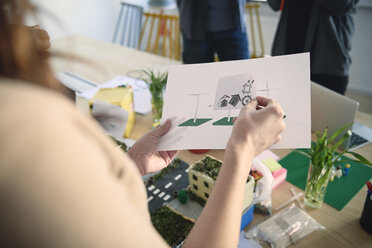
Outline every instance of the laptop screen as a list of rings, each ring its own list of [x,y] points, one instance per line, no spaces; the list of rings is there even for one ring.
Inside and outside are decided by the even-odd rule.
[[[359,107],[359,103],[343,95],[339,94],[324,87],[318,84],[311,82],[311,122],[312,132],[315,132],[323,130],[328,127],[328,132],[329,136],[342,127],[346,125],[355,121],[356,116]],[[336,140],[342,137],[342,133]],[[351,130],[352,126],[348,129]]]

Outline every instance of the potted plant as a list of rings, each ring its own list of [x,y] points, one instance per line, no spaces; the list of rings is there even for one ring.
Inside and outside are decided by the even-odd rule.
[[[311,208],[320,208],[324,199],[325,194],[329,179],[333,168],[336,163],[348,161],[353,161],[372,166],[370,161],[358,154],[350,151],[351,147],[344,150],[338,153],[337,150],[351,135],[351,131],[347,129],[352,125],[349,124],[338,130],[328,138],[327,133],[327,129],[316,133],[317,141],[311,145],[311,149],[304,151],[297,151],[305,155],[310,159],[310,163],[304,198],[304,204]],[[343,154],[349,154],[354,156],[355,160],[347,158],[343,160],[341,160]],[[338,142],[332,143],[340,134],[342,136]]]
[[[147,70],[143,70],[143,72],[146,76],[146,77],[142,79],[146,82],[149,87],[152,97],[152,105],[153,123],[153,127],[155,127],[160,124],[161,119],[162,115],[163,103],[163,95],[168,76],[167,72],[163,73],[158,72],[157,74],[152,70],[148,69]]]

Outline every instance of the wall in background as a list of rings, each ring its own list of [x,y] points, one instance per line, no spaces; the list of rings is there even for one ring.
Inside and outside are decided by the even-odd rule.
[[[29,21],[29,25],[39,24],[48,31],[52,40],[73,34],[78,34],[105,41],[112,41],[116,24],[119,14],[121,6],[121,0],[65,0],[61,1],[55,0],[29,0],[32,2],[39,8],[38,19],[36,22],[32,17]],[[159,11],[159,8],[152,8],[148,6],[148,0],[125,0],[125,2],[143,6],[146,11]],[[176,9],[176,4],[169,0],[171,4],[165,9],[167,12],[167,8]]]
[[[50,35],[51,39],[56,39],[73,34],[78,34],[106,41],[111,41],[113,36],[116,23],[120,8],[119,0],[65,0],[61,1],[55,0],[31,0],[38,7],[39,11],[38,15],[39,21],[29,20],[30,25],[38,22]]]
[[[348,89],[357,93],[372,96],[372,40],[372,8],[358,8],[357,13],[355,19],[355,26],[356,28],[352,45],[351,58],[352,56],[352,64],[350,72],[350,83]]]
[[[31,0],[37,5],[42,6],[41,11],[40,19],[42,27],[46,29],[50,33],[51,39],[55,39],[72,34],[78,34],[106,41],[111,41],[119,12],[120,8],[120,0],[66,0],[62,1],[52,0]],[[359,7],[355,19],[356,30],[352,45],[353,46],[351,54],[353,62],[350,72],[350,82],[348,88],[349,90],[366,95],[372,96],[372,46],[370,45],[372,40],[372,8],[364,7]],[[266,4],[263,4],[261,11],[261,18],[265,47],[266,53],[270,55],[271,46],[280,14],[271,10]],[[144,0],[131,0],[131,2],[139,3],[143,5],[148,1]],[[30,24],[36,23],[31,21]]]

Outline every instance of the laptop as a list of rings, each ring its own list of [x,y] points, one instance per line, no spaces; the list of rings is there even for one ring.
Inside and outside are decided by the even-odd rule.
[[[356,115],[359,107],[359,103],[343,95],[339,94],[320,85],[312,82],[311,85],[311,123],[312,131],[315,132],[323,130],[328,127],[328,132],[329,136],[342,127],[343,127],[350,123],[355,124],[348,129],[352,131],[352,134],[348,140],[343,144],[343,148],[350,147],[354,147],[350,150],[358,149],[359,147],[372,142],[372,129],[369,128],[361,124],[355,122]],[[340,139],[346,131],[337,137],[336,141]]]

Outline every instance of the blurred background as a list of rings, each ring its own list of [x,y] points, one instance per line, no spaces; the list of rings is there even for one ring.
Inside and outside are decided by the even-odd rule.
[[[52,40],[58,39],[70,35],[77,34],[108,42],[112,41],[121,6],[121,0],[66,0],[62,1],[52,0],[31,0],[39,9],[38,21],[31,17],[28,24],[32,25],[38,23],[43,28],[48,31]],[[353,38],[351,56],[353,62],[350,71],[350,80],[346,95],[357,100],[361,103],[360,110],[364,112],[372,113],[372,30],[371,26],[372,22],[372,0],[360,0],[355,18],[355,33]],[[259,10],[261,22],[265,54],[270,54],[273,39],[280,16],[280,12],[275,12],[269,7],[265,1],[248,1],[251,2],[257,2],[261,5]],[[142,6],[144,10],[150,12],[158,12],[177,15],[177,8],[174,0],[128,0],[127,2]],[[251,38],[248,32],[250,46],[252,45]],[[247,28],[250,28],[247,17]]]

